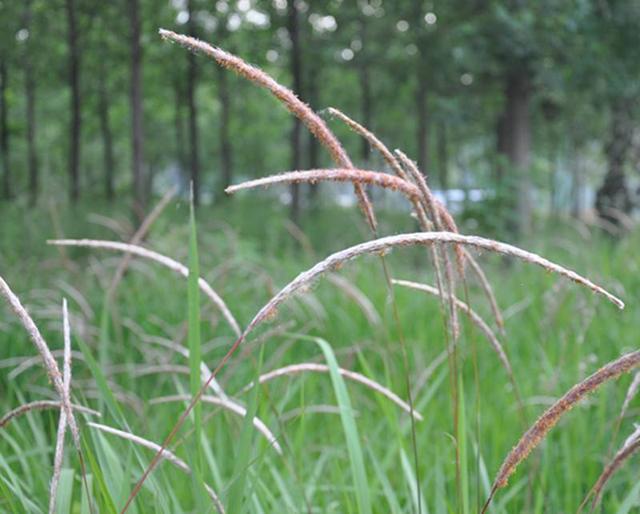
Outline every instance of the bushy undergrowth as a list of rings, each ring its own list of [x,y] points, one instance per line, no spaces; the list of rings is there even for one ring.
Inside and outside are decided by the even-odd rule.
[[[145,367],[169,363],[186,367],[189,361],[152,342],[154,338],[181,342],[187,329],[187,281],[157,266],[136,259],[122,282],[106,329],[102,326],[105,287],[119,261],[119,255],[70,248],[63,253],[42,243],[55,235],[119,239],[111,230],[127,223],[117,208],[102,212],[115,223],[112,228],[78,220],[76,212],[59,212],[58,230],[45,209],[20,220],[5,216],[2,233],[8,238],[22,223],[22,238],[2,242],[3,276],[10,278],[54,351],[62,348],[60,298],[68,297],[74,336],[74,401],[103,411],[99,424],[119,425],[78,345],[81,338],[97,360],[102,355],[102,369],[131,431],[160,443],[184,407],[181,403],[152,404],[152,398],[189,392],[189,375],[171,371],[145,374]],[[594,233],[555,223],[526,245],[606,283],[629,302],[622,314],[565,282],[521,264],[488,255],[478,255],[494,285],[506,319],[506,346],[530,422],[568,388],[604,363],[636,347],[640,261],[635,252],[636,237],[614,244]],[[311,373],[272,380],[260,389],[256,413],[280,441],[285,453],[280,457],[259,433],[252,433],[244,487],[251,512],[354,512],[358,510],[345,438],[330,375]],[[264,348],[263,372],[298,362],[326,363],[321,350],[308,336],[328,340],[341,367],[364,374],[405,398],[405,372],[386,286],[379,278],[375,256],[336,272],[369,299],[379,318],[330,280],[322,280],[285,307],[231,362],[220,380],[227,392],[234,393],[255,379],[259,340]],[[238,201],[230,208],[200,211],[198,231],[201,275],[213,284],[243,326],[278,287],[334,249],[358,242],[362,226],[351,213],[320,212],[305,221],[305,245],[288,233],[277,208]],[[603,468],[607,456],[631,433],[638,413],[637,401],[632,401],[615,442],[611,438],[630,377],[616,387],[608,386],[573,412],[513,478],[509,489],[493,504],[493,512],[573,512]],[[458,505],[448,371],[443,355],[445,336],[438,299],[398,288],[396,300],[409,356],[409,376],[416,410],[425,418],[415,423],[423,512],[447,512]],[[497,467],[524,429],[510,382],[481,333],[465,322],[460,350],[468,495],[471,512],[485,496]],[[369,493],[375,512],[416,512],[409,416],[382,396],[356,382],[346,382],[362,446]],[[2,510],[19,512],[46,510],[58,410],[34,411],[0,429]],[[100,513],[120,507],[153,453],[110,435],[89,430],[82,421],[85,457]],[[43,368],[38,364],[16,375],[17,358],[35,355],[21,327],[5,312],[2,317],[2,412],[36,399],[54,399]],[[238,476],[234,474],[242,425],[241,417],[205,403],[203,409],[204,480],[224,497]],[[180,512],[195,509],[192,478],[177,475],[166,461],[154,472],[132,512]],[[188,205],[174,201],[154,225],[146,245],[185,263],[188,259]],[[234,336],[215,309],[202,302],[202,348],[204,361],[212,368],[225,353]],[[634,463],[617,473],[602,499],[605,512],[629,512],[639,499]],[[69,450],[61,479],[58,512],[88,512],[75,455]],[[389,254],[395,277],[433,282],[421,251]],[[189,431],[186,426],[172,449],[190,463]],[[468,296],[472,307],[489,320],[490,314],[480,293],[472,286]],[[336,230],[336,218],[353,221]],[[474,377],[474,351],[479,371],[477,384]],[[274,220],[264,228],[265,212]],[[237,398],[247,405],[250,392]],[[381,223],[397,223],[381,215]]]
[[[637,372],[619,404],[604,396],[586,404],[586,397],[640,366],[640,353],[629,340],[637,308],[633,296],[626,316],[615,318],[589,298],[567,287],[572,282],[623,310],[639,263],[626,242],[615,248],[578,222],[550,231],[552,244],[540,237],[528,240],[528,250],[481,236],[463,235],[448,210],[433,195],[417,165],[399,149],[392,152],[368,130],[336,109],[326,111],[364,138],[382,156],[390,173],[357,169],[328,125],[290,90],[236,56],[189,37],[161,30],[162,37],[204,54],[271,93],[318,138],[338,168],[288,172],[228,187],[227,194],[263,186],[331,181],[351,184],[367,227],[364,236],[350,214],[334,208],[326,219],[316,211],[303,230],[255,203],[202,219],[198,233],[194,208],[171,204],[169,192],[136,230],[108,216],[92,214],[93,223],[115,233],[115,241],[69,238],[76,227],[65,223],[53,204],[46,218],[31,211],[25,227],[6,216],[9,249],[2,259],[19,294],[0,276],[0,293],[40,354],[37,358],[15,356],[16,343],[1,364],[7,370],[7,413],[0,420],[2,441],[13,451],[0,456],[0,488],[7,511],[41,511],[48,496],[49,512],[232,512],[482,512],[561,512],[599,503],[609,482],[624,480],[625,464],[640,447],[640,430],[627,427],[640,380]],[[372,186],[402,194],[414,216],[382,222],[366,190]],[[620,498],[607,490],[606,504],[626,513],[637,503],[638,484]],[[540,244],[545,255],[568,253],[566,260],[590,271],[589,278],[530,250]],[[63,357],[45,341],[59,340],[60,294],[73,300],[70,311],[62,299]],[[53,229],[56,257],[49,260],[39,241],[43,228]],[[51,458],[53,420],[49,412],[59,413],[52,474],[42,472]],[[578,430],[565,420],[577,405],[584,406]],[[532,273],[523,263],[570,280],[561,282]],[[39,383],[40,359],[55,392]],[[584,486],[598,466],[602,469],[588,495]],[[12,434],[7,430],[26,420],[30,430]],[[68,427],[76,452],[63,451]],[[175,210],[162,225],[157,219],[168,206]],[[94,252],[121,252],[125,257],[96,257]],[[20,340],[9,320],[3,333]],[[482,267],[494,268],[494,289]],[[487,252],[480,266],[473,251]],[[51,287],[28,283],[46,278]],[[527,475],[515,471],[525,462]],[[342,268],[358,259],[349,273]],[[156,222],[156,237],[147,234]],[[77,219],[78,209],[64,216]],[[631,432],[621,445],[616,440]]]

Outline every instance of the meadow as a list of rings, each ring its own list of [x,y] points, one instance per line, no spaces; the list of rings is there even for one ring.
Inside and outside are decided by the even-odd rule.
[[[151,474],[127,512],[216,512],[205,483],[229,512],[362,512],[421,513],[479,512],[504,459],[528,426],[563,393],[605,364],[636,348],[640,282],[637,234],[615,242],[599,229],[572,220],[539,221],[536,231],[518,245],[585,275],[626,301],[624,311],[571,282],[532,265],[485,251],[470,250],[487,273],[505,320],[504,336],[499,334],[484,294],[472,275],[457,292],[489,324],[506,351],[514,373],[512,382],[485,336],[461,311],[454,376],[447,350],[451,338],[441,302],[433,296],[396,285],[389,291],[380,259],[394,278],[433,284],[438,280],[424,248],[399,248],[387,254],[364,256],[338,267],[289,299],[246,339],[217,375],[217,383],[246,415],[209,400],[193,411],[169,447],[178,461],[163,460]],[[80,428],[83,462],[67,437],[55,513],[119,512],[156,451],[104,428],[109,427],[161,444],[198,387],[198,363],[184,350],[197,351],[209,370],[217,367],[237,336],[208,296],[197,293],[197,284],[151,261],[134,257],[112,296],[108,293],[123,255],[106,249],[48,246],[49,239],[80,238],[128,241],[135,230],[125,205],[81,205],[72,209],[51,204],[36,210],[15,206],[0,213],[0,273],[24,303],[62,367],[63,330],[62,299],[67,298],[71,331],[73,404],[96,410],[92,415],[74,409]],[[197,270],[224,300],[242,328],[285,283],[331,253],[371,238],[366,225],[356,211],[328,207],[307,213],[299,229],[286,220],[282,207],[249,191],[222,206],[198,208],[193,224],[187,199],[172,199],[149,228],[143,245]],[[487,512],[575,513],[606,464],[633,431],[639,405],[634,397],[619,420],[633,374],[605,385],[564,416],[494,498]],[[59,409],[27,411],[0,428],[0,509],[4,512],[47,512]],[[25,403],[58,398],[25,330],[5,304],[0,313],[0,412],[6,413]],[[636,462],[632,459],[611,478],[602,494],[602,512],[629,513],[640,505]],[[379,210],[379,235],[416,231],[415,219]],[[252,387],[259,375],[303,363],[263,383]],[[412,423],[409,413],[388,397],[412,404],[421,417]],[[374,386],[339,372],[338,367],[375,382]]]

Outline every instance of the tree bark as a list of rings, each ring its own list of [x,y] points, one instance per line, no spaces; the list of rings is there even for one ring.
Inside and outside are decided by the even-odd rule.
[[[298,96],[303,97],[302,84],[302,74],[301,53],[299,32],[298,7],[295,0],[288,1],[288,30],[292,46],[291,50],[290,63],[291,72],[293,80],[293,90]],[[301,133],[302,127],[299,119],[295,116],[293,123],[290,139],[291,146],[292,170],[298,170],[301,166]],[[294,223],[299,224],[300,218],[300,193],[298,184],[292,184],[290,189],[291,193],[291,204],[290,215],[291,219]]]
[[[306,68],[308,72],[306,88],[310,105],[314,106],[319,105],[319,92],[318,85],[320,68],[317,63],[317,57],[310,59],[309,64]],[[316,169],[320,168],[320,164],[319,143],[316,137],[310,132],[308,132],[307,147],[308,165],[309,169]],[[317,207],[319,192],[321,183],[309,184],[308,194],[309,204],[311,208]]]
[[[510,216],[510,228],[521,234],[526,234],[531,228],[531,205],[530,152],[531,144],[530,111],[531,87],[528,73],[524,70],[518,70],[509,74],[506,79],[504,95],[505,105],[502,117],[498,124],[498,151],[506,156],[513,175],[511,182],[514,187],[510,188],[511,204],[515,204],[513,210],[513,217]]]
[[[619,99],[611,104],[610,136],[605,148],[607,160],[607,172],[602,185],[597,192],[595,206],[600,217],[616,226],[621,224],[622,217],[629,214],[633,207],[633,203],[626,179],[624,167],[632,144],[633,126],[633,121],[631,117],[631,102],[625,99]]]
[[[24,28],[29,32],[29,37],[25,43],[23,57],[26,111],[27,139],[27,150],[28,172],[29,180],[28,184],[29,198],[29,205],[34,206],[37,201],[39,185],[37,152],[36,145],[36,131],[35,108],[36,96],[33,66],[33,60],[31,24],[32,17],[31,0],[25,1],[25,8],[23,22]]]
[[[144,148],[143,117],[142,90],[142,51],[140,39],[141,29],[140,9],[139,0],[128,0],[129,7],[131,67],[130,88],[131,120],[132,128],[132,151],[133,207],[134,216],[141,218],[144,214],[145,199],[143,170]]]
[[[420,78],[419,73],[416,94],[417,136],[417,160],[418,166],[421,172],[426,175],[428,173],[429,151],[429,146],[428,137],[429,133],[427,105],[427,98],[428,94],[426,81]]]
[[[68,28],[69,70],[69,82],[71,93],[70,108],[71,112],[70,135],[69,162],[70,188],[70,199],[72,203],[76,203],[79,198],[80,192],[79,174],[80,158],[81,118],[80,64],[80,53],[78,41],[78,30],[76,16],[76,9],[75,0],[66,0],[66,7]]]
[[[199,135],[197,117],[196,93],[197,71],[196,55],[192,52],[187,52],[188,65],[187,74],[187,97],[189,116],[189,161],[194,205],[199,205],[200,201],[200,174],[199,151]],[[188,29],[189,35],[196,38],[195,22],[193,10],[193,0],[188,0],[187,5],[187,10],[189,14]]]
[[[362,49],[359,56],[358,74],[360,85],[360,91],[362,124],[369,130],[373,130],[372,123],[372,96],[369,69],[368,40],[367,17],[363,15],[360,19],[360,36],[362,44]],[[366,168],[369,163],[371,152],[371,147],[369,143],[365,138],[361,138],[361,158]]]
[[[445,121],[440,121],[438,124],[437,142],[438,154],[439,178],[439,184],[445,195],[449,187],[449,150],[448,141],[447,126]]]
[[[8,73],[6,60],[0,56],[0,151],[2,163],[2,195],[5,200],[9,200],[12,195],[11,170],[10,164],[8,114],[7,91]]]
[[[98,105],[100,128],[102,135],[105,197],[111,203],[114,198],[114,179],[115,161],[113,143],[113,136],[111,128],[109,108],[109,96],[106,83],[107,79],[104,67],[103,60],[101,58],[100,69],[100,79],[98,87]]]
[[[220,104],[221,111],[220,128],[220,152],[222,177],[222,189],[225,189],[232,184],[233,177],[232,144],[230,134],[231,104],[231,99],[228,88],[228,71],[218,66],[218,97]],[[227,195],[223,195],[223,198],[231,198]]]
[[[188,167],[187,162],[187,158],[185,150],[185,134],[183,114],[183,107],[182,103],[184,98],[184,93],[180,77],[176,76],[174,80],[174,97],[175,101],[174,110],[174,124],[176,148],[176,157],[180,170],[181,176],[185,173]]]

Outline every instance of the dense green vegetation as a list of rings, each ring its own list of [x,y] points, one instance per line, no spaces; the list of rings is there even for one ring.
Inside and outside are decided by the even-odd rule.
[[[520,1],[254,0],[0,1],[0,511],[21,513],[270,512],[437,513],[575,512],[611,459],[621,464],[602,491],[602,511],[627,514],[640,507],[636,452],[640,447],[638,398],[640,356],[635,330],[640,313],[638,235],[633,225],[638,144],[640,6],[631,0]],[[375,252],[336,260],[274,308],[267,308],[284,286],[334,252],[376,244]],[[407,245],[424,238],[464,242],[486,272],[506,322],[504,331],[462,246]],[[311,170],[268,192],[223,193],[228,185],[285,170]],[[159,38],[159,27],[198,37],[240,55],[294,90],[303,103],[259,71],[212,48],[168,31]],[[607,291],[516,247],[507,258],[495,240],[469,238],[470,233],[513,243],[586,276]],[[364,133],[331,105],[360,121],[399,154],[377,150],[347,128]],[[391,279],[407,279],[439,287],[443,300],[396,283]],[[377,239],[392,235],[405,241],[391,253]],[[601,297],[614,294],[627,303],[621,312]],[[71,339],[65,337],[63,299],[68,302]],[[567,401],[553,402],[596,371]],[[72,350],[70,401],[68,367],[62,347]],[[135,256],[124,256],[122,241],[137,244]],[[533,423],[552,404],[560,411]],[[466,303],[456,311],[447,290]],[[112,241],[57,242],[50,240],[83,238]],[[501,478],[518,462],[508,485]],[[586,390],[594,393],[569,411]],[[327,176],[350,184],[325,184]]]
[[[225,48],[260,66],[293,89],[315,109],[335,106],[363,123],[391,145],[403,147],[438,188],[480,188],[499,193],[505,204],[516,212],[511,229],[529,230],[532,214],[552,211],[585,215],[593,208],[595,191],[603,186],[598,207],[610,220],[631,210],[637,162],[637,138],[633,137],[640,95],[638,58],[640,9],[633,0],[501,1],[325,0],[312,2],[277,0],[132,0],[113,2],[86,0],[0,2],[0,159],[3,196],[38,202],[53,194],[71,199],[132,196],[137,210],[170,183],[194,181],[197,201],[219,200],[224,186],[238,178],[289,169],[314,168],[329,164],[328,155],[261,91],[204,59],[162,42],[156,33],[160,27],[191,34]],[[381,168],[381,159],[337,123],[333,123],[356,163],[364,167]],[[293,188],[292,215],[295,219],[314,194]]]
[[[36,212],[24,223],[21,211],[3,225],[2,268],[44,332],[52,349],[62,348],[60,297],[70,299],[74,352],[90,352],[114,392],[125,423],[110,409],[86,355],[73,360],[73,397],[78,403],[95,406],[104,413],[99,423],[124,427],[157,443],[164,439],[184,404],[150,404],[152,398],[189,391],[189,376],[176,373],[137,375],[147,365],[168,362],[187,366],[187,359],[151,342],[155,337],[186,343],[187,282],[152,263],[135,260],[118,290],[117,301],[105,312],[104,293],[121,257],[110,252],[67,249],[63,253],[43,243],[52,236],[118,238],[113,228],[128,226],[120,207],[88,209],[112,220],[109,227],[78,221],[74,211]],[[445,335],[438,300],[412,291],[396,290],[395,298],[409,355],[409,370],[403,368],[399,336],[378,258],[367,256],[338,271],[370,299],[382,322],[374,325],[345,291],[326,279],[288,303],[259,335],[252,337],[220,374],[226,391],[235,393],[254,379],[262,347],[263,372],[298,362],[326,362],[321,350],[308,336],[327,340],[341,366],[371,377],[406,399],[405,375],[412,385],[415,404],[425,419],[416,423],[420,486],[426,512],[463,511],[456,488],[450,390],[447,363],[431,366],[444,350]],[[530,266],[485,255],[480,258],[494,284],[507,319],[505,342],[524,401],[529,422],[552,400],[603,363],[636,346],[634,326],[639,314],[636,238],[616,244],[585,227],[555,225],[549,238],[533,238],[527,246],[590,276],[621,295],[629,303],[622,313],[569,283]],[[284,446],[284,456],[278,456],[261,435],[251,431],[248,446],[239,446],[242,423],[237,416],[203,403],[202,476],[225,500],[240,477],[250,512],[359,511],[345,435],[337,413],[313,413],[313,406],[337,404],[329,375],[313,373],[277,379],[258,389],[257,413]],[[202,209],[197,217],[201,273],[223,296],[242,325],[246,323],[275,290],[325,254],[361,240],[364,227],[352,212],[326,211],[305,219],[310,245],[318,256],[307,255],[283,226],[282,216],[270,205],[241,200],[229,211]],[[562,422],[496,500],[493,512],[573,512],[595,479],[612,444],[618,447],[631,430],[638,408],[633,404],[615,442],[610,438],[629,380],[628,376],[601,391]],[[466,323],[460,348],[467,492],[471,513],[483,498],[500,462],[524,429],[509,381],[492,350],[477,330]],[[368,495],[374,512],[416,512],[409,417],[383,397],[354,382],[346,382],[364,457]],[[32,412],[0,430],[4,511],[38,512],[46,507],[57,413]],[[121,507],[152,452],[84,426],[85,454],[99,512]],[[132,512],[182,512],[197,508],[191,481],[164,462],[153,475]],[[147,245],[186,263],[188,259],[188,204],[172,203],[153,228]],[[14,378],[8,374],[17,364],[2,360],[2,411],[29,400],[52,397],[44,372],[38,364]],[[202,355],[213,367],[235,339],[215,308],[202,298]],[[604,496],[605,512],[630,512],[638,497],[633,464],[614,478]],[[387,256],[394,277],[434,282],[423,250],[396,251]],[[72,507],[58,506],[58,512],[78,512],[83,495],[76,455],[68,448],[61,488]],[[33,348],[16,320],[4,315],[2,359],[34,355]],[[180,433],[173,450],[190,463],[195,446],[189,423]],[[490,314],[474,280],[468,280],[471,305],[489,320]],[[394,216],[381,214],[382,233],[409,229]],[[245,469],[236,469],[240,452],[249,451]],[[251,392],[238,397],[248,403]],[[100,326],[106,314],[108,328]]]

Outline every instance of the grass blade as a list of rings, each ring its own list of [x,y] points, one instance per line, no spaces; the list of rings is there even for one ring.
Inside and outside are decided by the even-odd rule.
[[[188,302],[188,337],[190,380],[190,392],[192,396],[197,395],[201,385],[201,341],[199,279],[199,263],[197,239],[197,233],[194,204],[192,197],[190,205],[189,238]],[[202,444],[202,408],[201,403],[197,403],[193,411],[195,450],[192,460],[193,476],[195,481],[202,483],[202,463],[203,459]],[[203,500],[203,494],[198,494],[199,501]],[[196,484],[196,488],[202,493],[200,485]],[[199,503],[200,508],[205,503]]]
[[[354,481],[359,514],[371,514],[372,510],[362,448],[349,395],[332,348],[326,341],[320,338],[312,338],[322,349],[325,359],[330,369],[330,374],[335,394],[340,410],[340,416],[346,440],[350,463]]]

